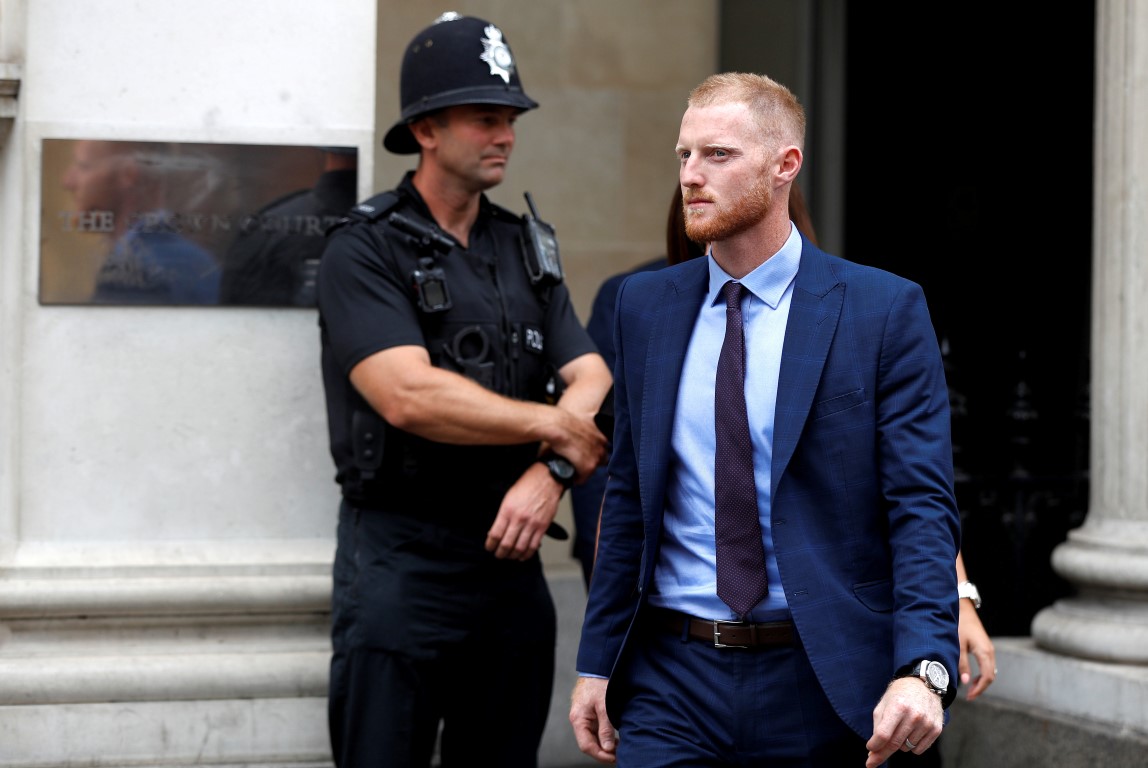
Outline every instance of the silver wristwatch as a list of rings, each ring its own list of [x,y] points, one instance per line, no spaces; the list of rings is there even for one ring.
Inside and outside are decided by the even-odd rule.
[[[910,672],[910,676],[919,677],[927,685],[929,689],[938,695],[943,696],[947,693],[950,679],[947,669],[941,662],[929,660],[921,660]]]
[[[962,599],[966,598],[971,600],[975,609],[979,610],[981,606],[982,602],[979,592],[975,584],[970,581],[966,580],[958,583],[958,598]]]

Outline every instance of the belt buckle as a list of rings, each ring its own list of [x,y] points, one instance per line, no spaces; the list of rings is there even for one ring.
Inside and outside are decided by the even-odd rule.
[[[730,648],[747,649],[751,646],[745,645],[726,644],[721,642],[721,632],[719,627],[722,625],[732,625],[746,627],[748,623],[740,621],[724,620],[712,619],[713,631],[714,648]]]

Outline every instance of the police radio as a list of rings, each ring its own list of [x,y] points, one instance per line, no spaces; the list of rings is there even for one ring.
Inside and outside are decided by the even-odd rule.
[[[446,311],[452,306],[444,271],[436,265],[433,255],[434,250],[446,255],[454,248],[454,242],[439,231],[437,227],[424,225],[395,212],[389,215],[388,222],[413,238],[420,247],[431,250],[432,255],[419,257],[418,266],[410,275],[412,286],[417,298],[419,308],[424,312],[431,313]]]
[[[522,238],[524,263],[532,285],[556,285],[564,280],[554,228],[549,224],[539,219],[530,193],[525,191],[525,198],[530,210],[530,216],[524,216],[524,231]]]

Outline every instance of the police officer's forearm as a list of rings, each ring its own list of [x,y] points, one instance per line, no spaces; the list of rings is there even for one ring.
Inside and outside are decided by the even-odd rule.
[[[592,352],[574,359],[558,370],[565,384],[565,389],[558,402],[559,406],[573,413],[593,415],[597,413],[613,383],[612,376],[601,355]]]
[[[566,443],[572,430],[580,434],[582,443],[589,444],[593,438],[583,435],[585,428],[576,423],[586,420],[554,406],[509,398],[493,392],[459,374],[432,366],[424,348],[413,346],[391,348],[374,354],[357,364],[350,373],[351,382],[372,407],[391,425],[429,440],[460,445],[508,445],[535,442]],[[580,368],[571,378],[575,402],[592,397],[594,376],[583,376]],[[570,460],[577,465],[586,458],[570,456]]]

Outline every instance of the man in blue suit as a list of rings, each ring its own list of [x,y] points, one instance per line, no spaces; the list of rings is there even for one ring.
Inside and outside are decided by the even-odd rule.
[[[748,766],[879,767],[897,750],[922,753],[938,738],[956,690],[958,595],[953,564],[959,547],[959,517],[954,499],[948,401],[941,356],[921,287],[887,272],[830,256],[802,237],[787,215],[788,195],[802,164],[805,112],[789,90],[765,76],[729,73],[710,77],[691,92],[677,145],[688,236],[711,245],[708,257],[629,277],[619,289],[615,327],[615,428],[593,580],[590,585],[569,717],[581,750],[601,762],[636,768]],[[760,569],[744,578],[766,577],[750,607],[731,607],[718,593],[715,529],[715,454],[730,399],[715,396],[715,375],[727,320],[723,288],[730,280],[742,286],[742,298],[729,300],[744,315],[744,385],[749,438],[735,453],[750,453],[750,508],[756,493]]]

